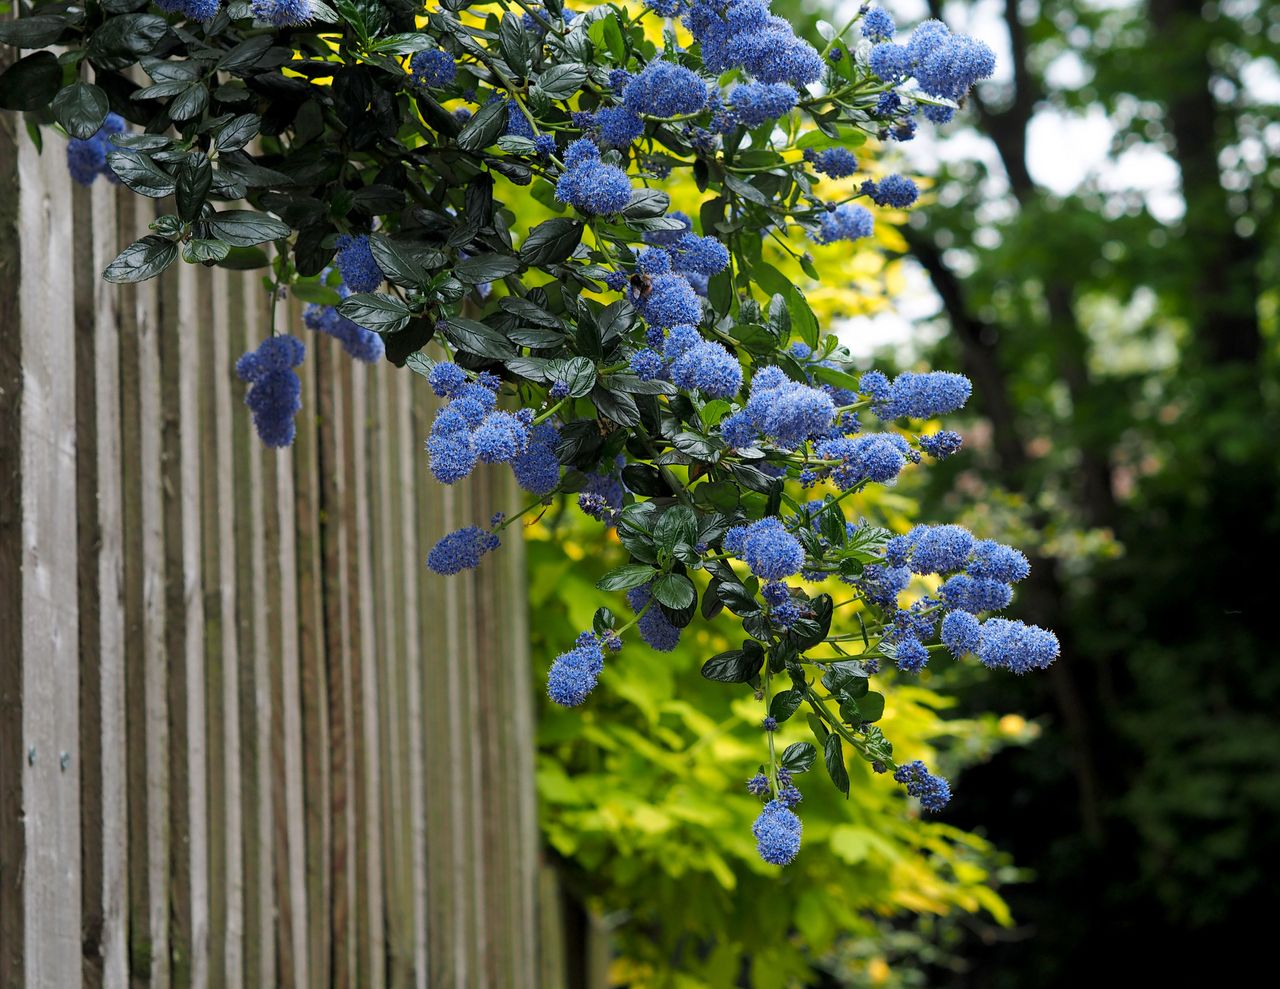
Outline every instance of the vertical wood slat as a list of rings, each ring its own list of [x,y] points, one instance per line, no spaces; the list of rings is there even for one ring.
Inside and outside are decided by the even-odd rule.
[[[206,600],[209,611],[218,617],[210,630],[210,662],[206,681],[210,706],[210,783],[211,873],[210,984],[240,989],[244,983],[244,821],[242,815],[238,628],[236,621],[237,548],[234,528],[235,481],[232,432],[230,318],[228,274],[221,268],[210,273],[210,331],[203,334],[202,364],[207,370],[202,417],[204,480],[202,500],[205,518]]]
[[[95,421],[97,454],[99,690],[101,732],[99,742],[101,801],[101,897],[102,925],[99,937],[103,989],[124,989],[128,979],[127,930],[128,912],[126,847],[129,824],[125,792],[127,755],[124,596],[124,566],[118,318],[118,295],[114,287],[97,277],[117,251],[118,233],[114,191],[101,184],[91,191],[92,259],[89,275],[95,278],[94,333]]]
[[[70,180],[58,161],[39,155],[29,141],[21,142],[18,157],[19,187],[36,193],[21,197],[18,233],[25,277],[20,280],[21,426],[21,657],[22,733],[27,752],[21,805],[25,847],[21,875],[25,921],[25,985],[77,985],[80,975],[79,683],[76,518],[74,299],[58,282],[43,275],[72,253]]]
[[[261,449],[230,363],[270,331],[259,276],[182,267],[158,281],[124,289],[90,280],[79,295],[79,342],[71,296],[51,300],[67,314],[42,320],[41,333],[78,353],[62,367],[62,455],[75,482],[62,488],[73,567],[54,581],[84,631],[58,644],[73,660],[38,672],[73,685],[57,698],[75,726],[51,793],[72,795],[55,831],[78,833],[69,854],[55,860],[85,886],[69,894],[75,913],[59,954],[77,973],[64,983],[121,986],[534,985],[531,720],[516,539],[477,572],[447,581],[423,569],[426,551],[444,532],[518,506],[508,473],[487,469],[454,490],[435,485],[420,447],[436,403],[422,381],[402,369],[354,366],[334,339],[309,337],[298,439],[289,452]],[[64,224],[92,275],[156,214],[153,205],[99,183]],[[67,201],[60,147],[51,146],[22,185],[38,191],[23,202]],[[0,964],[31,965],[35,940],[52,960],[51,934],[22,913],[22,949],[0,948]],[[12,672],[0,656],[0,705],[28,719],[39,682],[11,688]],[[8,861],[31,866],[30,830],[19,842],[0,838],[0,884]],[[17,776],[18,805],[25,810],[33,797],[40,759]],[[36,414],[30,378],[2,408]],[[298,333],[297,315],[280,312],[279,330]],[[20,431],[18,447],[34,457],[34,436]],[[49,478],[24,470],[16,476],[34,485]],[[0,542],[12,542],[0,507]],[[28,357],[26,336],[12,350]]]

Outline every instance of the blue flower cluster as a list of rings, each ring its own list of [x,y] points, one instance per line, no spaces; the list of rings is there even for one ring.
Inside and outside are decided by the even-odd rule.
[[[579,706],[596,686],[599,674],[603,671],[604,659],[600,643],[590,632],[583,632],[576,641],[574,648],[559,655],[554,661],[549,671],[547,689],[548,695],[555,703],[567,707]]]
[[[805,151],[805,160],[813,164],[815,171],[834,179],[844,178],[855,173],[858,167],[857,159],[853,153],[846,148],[838,147],[815,152],[810,149]]]
[[[500,545],[498,537],[495,533],[483,530],[476,526],[470,526],[450,533],[441,538],[428,553],[427,565],[433,572],[443,575],[454,575],[465,570],[476,568],[485,554],[495,549]]]
[[[630,113],[664,117],[698,113],[707,105],[708,86],[694,71],[661,59],[654,59],[643,70],[628,81],[623,90],[623,104]]]
[[[220,7],[220,0],[157,0],[157,5],[163,10],[169,13],[181,13],[190,20],[205,23],[213,19]]]
[[[670,369],[671,380],[677,385],[688,390],[697,390],[707,397],[716,398],[728,398],[736,396],[742,384],[742,370],[737,358],[718,343],[700,340],[684,350],[673,362]]]
[[[457,73],[457,63],[451,54],[439,48],[433,48],[414,53],[410,60],[410,71],[413,83],[425,88],[447,86],[455,80]]]
[[[457,384],[457,375],[433,369],[433,387],[451,400],[437,412],[427,444],[432,472],[441,483],[453,483],[468,476],[478,462],[495,463],[515,462],[530,452],[533,410],[523,409],[514,414],[496,409],[497,379]]]
[[[683,23],[700,44],[704,64],[711,73],[720,74],[733,68],[741,68],[761,82],[806,85],[819,81],[823,72],[823,61],[816,50],[804,40],[797,37],[789,21],[771,14],[768,0],[734,0],[720,11],[717,4],[703,0],[694,0],[682,13]]]
[[[845,203],[827,211],[819,219],[820,229],[816,238],[818,243],[826,245],[840,241],[854,241],[871,236],[874,228],[874,220],[871,212],[859,204]]]
[[[730,93],[734,115],[738,121],[750,128],[754,128],[775,120],[788,113],[795,107],[797,100],[796,90],[790,85],[778,83],[748,82],[738,86]]]
[[[972,392],[972,384],[967,377],[951,372],[905,372],[895,378],[886,393],[881,389],[871,396],[877,400],[873,408],[882,419],[909,418],[925,419],[959,410],[965,405]]]
[[[351,358],[367,363],[374,363],[381,359],[385,351],[382,339],[377,333],[360,326],[342,315],[333,306],[308,304],[303,313],[303,323],[311,330],[324,333],[337,339]],[[346,295],[348,290],[343,285],[342,294]]]
[[[923,761],[917,760],[898,767],[894,773],[894,778],[899,784],[904,784],[909,795],[918,799],[925,810],[936,812],[941,811],[950,800],[951,794],[949,782],[945,778],[931,774]]]
[[[383,283],[385,276],[374,258],[368,235],[341,234],[337,239],[335,262],[342,275],[344,284],[353,292],[362,293],[373,292]]]
[[[864,181],[860,188],[860,192],[872,200],[876,205],[884,207],[907,208],[915,203],[919,195],[919,189],[913,181],[901,175],[891,174],[877,182],[870,180]]]
[[[310,23],[317,16],[311,0],[252,0],[252,11],[255,18],[269,22],[278,27],[302,26]]]
[[[90,186],[99,174],[113,182],[119,182],[107,161],[107,154],[114,149],[110,137],[125,132],[125,121],[118,114],[108,113],[102,124],[92,137],[86,139],[70,138],[66,150],[68,170],[73,180],[83,186]]]
[[[302,363],[305,355],[305,344],[291,334],[265,338],[255,351],[246,352],[236,363],[236,374],[249,385],[244,401],[252,413],[254,424],[261,440],[268,447],[279,448],[291,445],[295,436],[294,417],[301,408],[301,382],[293,369]]]
[[[864,16],[861,31],[864,37],[873,42],[882,42],[891,40],[896,32],[896,25],[891,15],[881,8],[877,7],[871,7]]]
[[[823,459],[837,462],[831,467],[831,478],[843,491],[866,481],[889,483],[897,477],[913,454],[909,443],[897,433],[874,433],[852,438],[832,437],[817,444],[814,451]]]
[[[584,138],[571,142],[564,154],[565,170],[557,182],[555,193],[557,200],[573,206],[586,215],[603,215],[616,213],[626,206],[631,197],[631,184],[626,172],[616,166],[602,163],[597,145]]]
[[[835,406],[830,395],[820,389],[792,380],[777,366],[768,366],[757,371],[752,380],[749,400],[742,412],[727,417],[721,424],[722,434],[731,446],[746,447],[759,435],[765,436],[781,449],[793,450],[811,438],[828,436],[835,420]]]
[[[804,549],[799,540],[786,530],[781,520],[773,516],[768,516],[749,525],[732,528],[725,535],[723,541],[724,550],[743,559],[754,574],[767,581],[777,581],[799,573],[804,562]]]
[[[559,434],[556,428],[547,421],[531,427],[525,452],[514,459],[511,464],[516,481],[525,490],[540,497],[550,494],[560,484],[560,465],[556,449],[559,442]]]
[[[975,82],[991,77],[995,67],[995,55],[985,43],[964,35],[953,35],[941,21],[929,20],[918,26],[904,47],[887,40],[875,45],[870,54],[870,66],[874,74],[885,82],[895,83],[914,76],[922,91],[930,95],[954,101],[961,101]],[[926,106],[924,115],[936,123],[946,123],[955,113],[950,107]]]
[[[993,669],[1006,669],[1017,674],[1023,674],[1032,670],[1043,670],[1050,666],[1059,655],[1060,647],[1057,637],[1051,632],[1034,625],[1027,625],[1022,622],[998,618],[989,618],[981,624],[978,644],[974,650],[984,666]]]
[[[752,832],[757,841],[757,851],[765,862],[776,865],[786,865],[792,863],[799,851],[802,834],[802,823],[796,814],[780,799],[775,799],[766,804],[753,826]]]
[[[656,601],[652,601],[651,592],[648,584],[627,591],[627,599],[632,610],[641,613],[636,626],[643,641],[656,651],[669,652],[673,650],[680,640],[681,630],[672,624]]]

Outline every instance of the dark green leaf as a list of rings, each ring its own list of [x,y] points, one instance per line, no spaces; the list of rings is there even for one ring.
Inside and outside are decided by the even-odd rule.
[[[577,93],[587,79],[588,73],[584,66],[572,63],[552,65],[539,77],[536,84],[536,89],[549,99],[558,100],[565,100]]]
[[[493,144],[506,125],[507,117],[507,107],[505,101],[496,101],[480,108],[470,119],[458,135],[456,140],[459,147],[465,151],[477,152]]]
[[[569,397],[584,397],[591,392],[596,382],[596,366],[588,359],[581,356],[568,359],[553,359],[547,363],[546,372],[548,379],[553,383],[560,382],[567,386]]]
[[[802,773],[808,771],[816,761],[817,751],[815,746],[808,742],[797,742],[790,745],[783,751],[780,761],[780,765],[793,773]]]
[[[397,298],[379,293],[361,293],[350,296],[337,307],[339,313],[361,326],[379,333],[393,333],[404,328],[412,315],[409,309]]]
[[[183,245],[182,252],[184,260],[190,263],[216,262],[224,260],[229,254],[230,246],[223,241],[192,239]]]
[[[370,245],[371,251],[378,266],[391,282],[405,287],[416,288],[425,285],[429,280],[428,272],[412,252],[387,236],[379,233],[370,234]]]
[[[56,58],[50,51],[39,51],[24,57],[8,67],[0,77],[0,108],[12,110],[37,110],[47,106],[57,93],[62,81],[63,71]]]
[[[663,216],[670,207],[670,198],[666,193],[656,189],[639,188],[633,191],[631,199],[621,212],[623,218],[630,220]]]
[[[544,267],[566,259],[574,252],[581,240],[584,225],[576,220],[557,217],[542,222],[531,231],[519,249],[520,258],[527,266]]]
[[[105,69],[121,69],[136,62],[141,56],[151,53],[168,31],[167,21],[154,14],[135,13],[109,18],[90,37],[87,47],[87,55],[91,61]]]
[[[286,224],[266,214],[248,210],[229,210],[216,213],[207,220],[212,236],[238,247],[248,247],[288,236],[290,229]]]
[[[596,584],[597,588],[607,591],[613,591],[626,590],[645,585],[651,582],[657,573],[656,569],[650,566],[643,565],[629,564],[606,573]]]
[[[629,394],[612,391],[605,387],[598,387],[593,390],[591,397],[601,417],[623,426],[634,426],[640,424],[641,420],[639,409],[635,401]]]
[[[518,271],[520,267],[519,261],[514,257],[498,254],[485,254],[461,260],[453,267],[453,276],[465,284],[479,284],[496,280]]]
[[[515,351],[509,340],[499,332],[480,322],[459,317],[451,317],[445,321],[443,331],[446,338],[457,347],[472,354],[497,360],[504,360],[514,356]]]
[[[192,222],[200,216],[201,210],[212,185],[213,172],[208,159],[202,153],[196,152],[178,164],[176,178],[176,203],[178,216],[185,221]]]
[[[0,23],[0,42],[21,49],[37,49],[44,48],[55,42],[68,25],[68,20],[64,16],[52,15],[33,15]]]
[[[651,590],[653,596],[662,604],[677,610],[687,608],[696,601],[696,591],[691,581],[683,575],[672,573],[667,573],[656,579],[653,583]]]
[[[162,272],[178,258],[178,245],[157,235],[148,235],[130,245],[115,258],[105,270],[104,277],[107,281],[119,283],[140,282],[154,277]]]
[[[215,145],[219,151],[226,151],[239,150],[259,133],[261,118],[255,114],[245,114],[235,117],[218,130],[215,140]]]
[[[176,180],[153,162],[149,156],[141,152],[129,149],[110,151],[107,156],[109,165],[117,177],[130,189],[149,198],[160,198],[172,194],[176,188]]]
[[[799,690],[793,688],[779,693],[774,696],[770,705],[769,714],[779,722],[785,722],[797,711],[803,700],[804,694]]]
[[[751,680],[759,671],[763,663],[763,652],[748,653],[744,650],[732,650],[715,655],[702,666],[701,675],[708,680],[727,683],[745,683]]]
[[[849,779],[844,760],[842,743],[840,737],[833,733],[827,736],[824,745],[824,761],[829,775],[833,783],[838,790],[847,796],[849,791]]]
[[[91,138],[100,128],[109,108],[107,94],[98,86],[81,82],[59,90],[52,102],[52,108],[55,118],[71,136],[84,140]]]

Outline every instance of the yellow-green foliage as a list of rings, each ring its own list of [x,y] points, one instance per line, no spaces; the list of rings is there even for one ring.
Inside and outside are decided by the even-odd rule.
[[[980,837],[917,816],[898,785],[850,758],[851,794],[847,802],[816,769],[799,777],[805,840],[797,862],[783,870],[760,861],[749,828],[761,805],[742,786],[763,760],[762,706],[747,689],[704,681],[698,671],[706,657],[737,644],[731,618],[709,623],[696,619],[673,654],[656,653],[637,641],[609,657],[599,687],[581,708],[566,710],[546,702],[540,710],[538,786],[544,839],[580,873],[592,908],[617,922],[615,978],[633,986],[719,987],[733,984],[745,953],[750,959],[753,986],[763,989],[805,984],[810,960],[830,950],[840,936],[869,930],[885,917],[900,913],[984,912],[1001,924],[1008,921],[1005,906],[990,885],[997,852]],[[594,580],[626,558],[615,538],[570,507],[528,532],[535,677],[542,683],[550,660],[590,624],[596,607],[626,608],[620,596],[596,590]],[[924,685],[886,678],[888,701],[883,726],[900,754],[953,772],[961,758],[978,758],[1027,731],[1020,719],[942,720],[947,701]],[[778,733],[782,744],[805,737],[804,721],[797,717]]]

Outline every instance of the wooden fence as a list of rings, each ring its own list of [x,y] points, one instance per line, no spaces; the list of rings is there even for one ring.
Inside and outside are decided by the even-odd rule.
[[[61,141],[49,131],[40,155],[13,114],[0,115],[0,986],[8,987],[537,986],[537,841],[532,778],[532,719],[521,543],[512,538],[474,574],[439,579],[422,562],[439,535],[519,503],[506,470],[446,489],[431,481],[422,447],[435,402],[423,380],[407,371],[352,363],[332,339],[302,331],[295,310],[276,313],[308,341],[297,440],[290,451],[266,451],[253,433],[232,362],[268,332],[269,310],[259,274],[182,266],[154,283],[117,289],[98,277],[118,248],[144,232],[156,205],[100,181],[87,191],[68,181]]]

